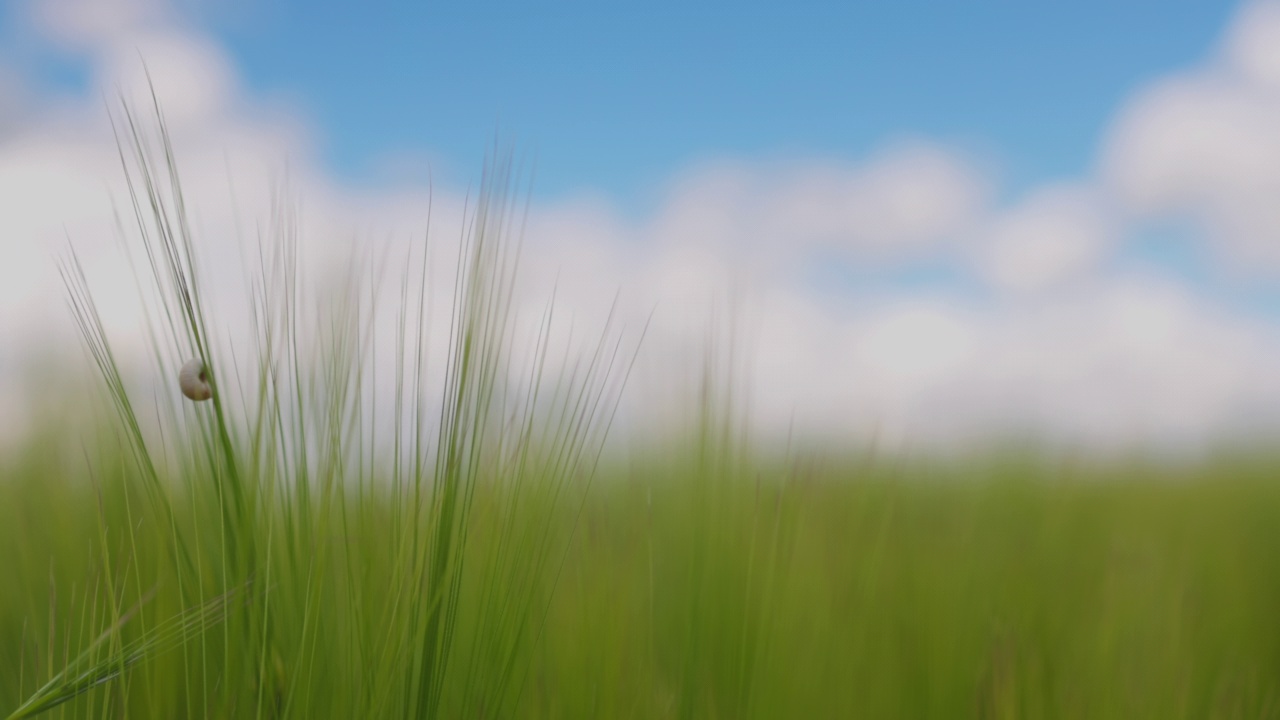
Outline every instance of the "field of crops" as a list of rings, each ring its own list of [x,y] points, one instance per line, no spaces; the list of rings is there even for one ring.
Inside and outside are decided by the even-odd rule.
[[[1219,462],[1188,471],[1137,466],[1085,469],[1012,458],[942,465],[794,458],[774,464],[727,464],[693,451],[604,469],[585,495],[570,487],[560,500],[484,485],[473,498],[459,599],[439,688],[439,715],[446,717],[1268,717],[1276,714],[1280,681],[1280,567],[1278,462]],[[87,650],[105,683],[50,711],[68,717],[363,717],[404,715],[417,697],[421,661],[415,620],[433,600],[413,576],[403,513],[388,494],[316,499],[310,511],[282,503],[260,521],[255,582],[232,582],[216,508],[174,485],[172,527],[156,515],[125,462],[98,462],[91,474],[73,448],[37,443],[5,464],[0,542],[7,578],[0,591],[0,706],[13,710]],[[123,648],[224,592],[233,594],[197,628],[155,648],[114,678]],[[172,549],[179,535],[195,554],[199,572],[187,574]]]

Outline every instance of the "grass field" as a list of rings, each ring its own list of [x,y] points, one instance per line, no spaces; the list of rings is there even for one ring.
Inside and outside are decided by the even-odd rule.
[[[769,451],[744,443],[715,391],[695,400],[688,436],[627,454],[600,452],[632,355],[609,335],[572,370],[553,374],[535,352],[520,387],[510,387],[511,194],[508,165],[495,160],[479,193],[453,297],[447,366],[434,396],[423,387],[422,289],[405,262],[391,425],[378,425],[364,341],[369,309],[355,292],[308,335],[289,237],[270,256],[254,286],[255,354],[234,358],[223,349],[201,302],[200,278],[167,138],[147,136],[127,113],[119,124],[146,280],[162,303],[152,310],[153,358],[164,377],[191,357],[206,363],[214,399],[190,403],[173,388],[141,390],[121,366],[74,256],[63,265],[73,309],[100,380],[101,417],[86,409],[58,417],[0,458],[0,714],[22,717],[867,718],[1259,718],[1280,716],[1280,457],[1236,453],[1190,465],[1051,459],[1028,451],[947,460],[853,454],[837,448]]]
[[[576,507],[538,497],[528,514],[499,488],[479,490],[468,527],[467,568],[439,703],[442,717],[922,717],[1259,718],[1280,713],[1280,550],[1275,462],[1213,464],[1168,477],[1153,468],[1075,470],[1006,459],[955,467],[899,467],[887,462],[791,462],[712,473],[692,453],[605,470],[592,487],[575,527]],[[248,606],[237,602],[224,621],[52,711],[68,717],[388,717],[408,714],[415,678],[409,604],[423,601],[397,564],[403,550],[390,499],[369,497],[314,509],[304,558],[293,557],[284,532],[289,510],[277,508],[273,575]],[[40,444],[7,464],[0,541],[8,578],[0,591],[0,704],[14,709],[145,595],[152,599],[119,631],[121,644],[223,590],[224,581],[211,569],[203,585],[175,570],[167,530],[149,516],[123,463],[92,478],[68,468],[66,449]],[[521,532],[546,528],[553,537],[549,562],[521,574],[528,550],[498,546],[511,523]],[[220,518],[199,502],[181,502],[173,523],[195,544]],[[270,613],[270,635],[247,631],[251,612]]]

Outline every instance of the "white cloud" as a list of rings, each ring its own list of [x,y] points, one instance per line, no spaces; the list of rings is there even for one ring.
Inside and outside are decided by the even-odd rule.
[[[98,63],[97,83],[109,98],[119,91],[125,92],[134,106],[145,109],[150,101],[148,79],[161,99],[166,121],[172,126],[219,119],[223,117],[235,89],[229,64],[221,50],[206,39],[175,31],[165,30],[148,33],[125,35],[106,49]]]
[[[660,406],[697,387],[698,351],[725,339],[734,320],[755,426],[776,439],[795,428],[810,435],[880,441],[890,446],[951,445],[1004,433],[1026,434],[1058,443],[1116,447],[1135,440],[1180,450],[1251,424],[1280,422],[1280,381],[1272,378],[1280,357],[1280,329],[1216,304],[1180,282],[1156,276],[1101,274],[1091,263],[1105,237],[1092,195],[1077,187],[1057,187],[1035,194],[997,225],[1028,230],[1008,236],[1029,241],[1034,250],[1019,257],[1039,279],[1071,277],[1073,282],[1036,286],[1039,292],[983,299],[953,292],[891,292],[870,298],[853,294],[842,298],[818,293],[784,267],[751,265],[752,282],[735,281],[736,250],[676,242],[600,244],[586,262],[568,248],[590,246],[605,222],[599,210],[555,213],[555,228],[567,255],[545,255],[538,263],[578,269],[561,276],[562,290],[583,278],[596,285],[604,275],[626,285],[633,324],[643,321],[648,298],[659,306],[631,406],[669,425],[671,408]],[[535,212],[530,231],[540,233],[541,219]],[[596,289],[579,295],[587,308]],[[728,218],[707,217],[706,226]]]
[[[1001,433],[1019,433],[1058,443],[1116,447],[1134,440],[1187,448],[1265,413],[1271,423],[1280,418],[1280,385],[1271,369],[1280,361],[1280,336],[1274,328],[1215,308],[1176,284],[1152,278],[1123,277],[1039,304],[990,307],[956,298],[887,297],[879,306],[820,323],[796,330],[789,315],[779,313],[758,340],[770,362],[760,364],[755,381],[765,425],[792,421],[788,409],[798,410],[810,433],[862,436],[877,430],[890,442],[908,444],[957,444]]]
[[[793,261],[818,249],[830,249],[852,260],[884,265],[926,255],[956,240],[982,213],[987,196],[986,179],[972,161],[955,150],[919,141],[887,145],[861,165],[824,162],[723,163],[696,171],[674,185],[668,202],[649,232],[663,242],[714,246],[766,257],[769,263]]]
[[[1208,235],[1220,257],[1235,266],[1274,273],[1280,270],[1280,160],[1280,45],[1280,3],[1258,2],[1243,8],[1226,37],[1222,53],[1204,66],[1167,78],[1142,91],[1121,111],[1103,152],[1103,171],[1108,184],[1129,210],[1141,217],[1188,217],[1194,219]]]
[[[897,391],[928,392],[930,385],[945,381],[976,356],[979,348],[973,322],[946,304],[908,300],[894,305],[869,319],[865,327],[861,328],[853,360],[868,367],[868,376],[878,378]]]
[[[1240,10],[1226,36],[1225,49],[1226,63],[1244,77],[1259,84],[1280,87],[1280,41],[1280,4],[1273,1],[1255,2],[1247,4]]]
[[[172,23],[173,19],[165,0],[28,0],[31,17],[36,27],[50,40],[72,50],[81,51],[99,51],[104,47],[119,44],[121,38],[148,28]]]
[[[951,240],[978,216],[985,199],[985,177],[961,156],[936,145],[916,143],[889,147],[856,170],[818,166],[801,168],[784,176],[773,189],[767,227],[782,236],[790,235],[835,247],[858,259],[908,256],[934,250],[938,244]]]
[[[33,4],[37,22],[53,38],[86,52],[95,83],[81,100],[22,110],[42,122],[21,124],[7,137],[0,137],[0,191],[6,199],[0,227],[0,333],[7,342],[22,348],[71,336],[56,261],[73,245],[93,277],[109,288],[98,296],[111,327],[136,341],[121,348],[141,357],[136,291],[117,242],[117,216],[130,234],[135,228],[116,141],[101,99],[119,90],[133,99],[144,138],[155,139],[155,128],[142,97],[149,98],[142,62],[147,62],[175,142],[186,194],[193,198],[191,220],[201,244],[198,250],[212,277],[210,297],[237,309],[247,305],[240,241],[256,237],[255,223],[270,223],[271,197],[290,157],[303,178],[295,189],[304,194],[323,197],[328,183],[305,167],[305,148],[299,146],[293,126],[262,114],[243,115],[232,101],[239,92],[224,52],[207,39],[167,21],[166,8],[154,3],[114,1],[102,4],[109,17],[97,18],[98,4],[67,1]]]
[[[1038,189],[1016,206],[997,215],[983,234],[976,249],[978,269],[993,286],[1006,290],[1021,291],[1043,291],[1095,271],[1100,260],[1115,240],[1116,231],[1102,200],[1092,189],[1076,186],[1051,186]]]
[[[12,68],[0,63],[0,142],[4,141],[11,133],[15,132],[25,113],[25,107],[28,101],[26,97],[26,90],[21,76]]]

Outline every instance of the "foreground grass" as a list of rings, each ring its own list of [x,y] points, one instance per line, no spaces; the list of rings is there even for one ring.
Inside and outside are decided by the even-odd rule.
[[[577,717],[1271,717],[1280,712],[1280,489],[1273,484],[1276,463],[1220,462],[1176,473],[1140,466],[1085,470],[1006,460],[933,467],[856,461],[762,463],[715,473],[693,453],[612,468],[595,484],[578,521],[573,503],[535,502],[526,526],[546,529],[566,542],[563,561],[544,565],[520,589],[546,600],[546,617],[519,630],[485,625],[488,586],[471,577],[459,605],[455,671],[446,678],[441,711],[446,716]],[[149,541],[128,549],[127,523],[150,527],[121,479],[69,470],[50,444],[10,459],[0,491],[0,556],[8,559],[0,592],[0,707],[15,708],[103,628],[112,589],[127,606],[133,573],[164,578],[165,551]],[[296,717],[366,717],[403,683],[402,669],[385,664],[403,611],[395,606],[391,499],[383,497],[342,519],[317,506],[312,517],[325,531],[315,542],[308,597],[279,605],[303,615],[280,620],[270,658],[281,695],[271,713]],[[223,667],[224,625],[127,671],[123,678],[55,709],[68,717],[252,716],[260,692],[251,674]],[[466,552],[477,576],[492,566],[505,490],[479,490]],[[188,605],[179,588],[160,579],[138,615],[153,625]],[[510,662],[519,670],[505,697],[467,696],[506,671]],[[182,528],[218,522],[197,504],[179,504],[175,521]],[[525,636],[512,660],[490,651],[494,634]]]
[[[133,249],[151,342],[153,385],[121,366],[85,271],[72,252],[62,266],[70,307],[99,378],[105,417],[80,406],[0,457],[0,710],[10,720],[32,717],[281,718],[736,717],[1270,717],[1280,712],[1279,567],[1272,538],[1280,510],[1275,461],[1220,461],[1176,472],[1149,465],[1071,466],[1015,457],[936,464],[751,450],[734,424],[732,373],[719,372],[713,345],[687,437],[598,465],[632,355],[609,330],[578,359],[552,363],[550,308],[527,352],[514,352],[513,293],[519,248],[510,156],[497,155],[487,169],[462,232],[445,326],[433,329],[426,246],[390,260],[391,277],[355,262],[347,284],[323,294],[300,283],[296,223],[282,210],[261,250],[247,318],[212,317],[171,143],[161,120],[150,130],[126,109],[117,124],[136,237]],[[190,403],[168,384],[187,362],[202,364],[209,391]],[[398,288],[393,324],[379,313],[377,287]]]

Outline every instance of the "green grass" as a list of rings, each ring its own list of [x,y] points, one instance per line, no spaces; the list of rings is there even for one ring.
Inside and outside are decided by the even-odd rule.
[[[154,369],[168,379],[187,358],[203,357],[216,388],[212,402],[189,404],[172,386],[150,389],[120,364],[74,254],[64,264],[71,306],[99,381],[102,414],[82,407],[49,419],[0,458],[0,715],[61,717],[1032,718],[1256,718],[1280,716],[1280,457],[1233,455],[1175,468],[1148,462],[1066,463],[1021,453],[942,461],[762,449],[746,442],[734,423],[732,384],[709,365],[689,435],[626,459],[600,453],[633,353],[610,332],[565,372],[551,372],[549,319],[526,366],[512,353],[512,291],[519,253],[516,167],[497,152],[476,195],[450,301],[447,361],[438,369],[427,349],[426,248],[391,264],[404,270],[390,277],[359,261],[334,301],[322,304],[301,281],[293,223],[279,216],[253,282],[252,348],[234,347],[204,306],[199,259],[168,139],[126,112],[119,119],[122,165],[130,180],[135,258],[148,307]],[[398,324],[391,338],[377,335],[372,285],[399,287]],[[374,392],[379,353],[396,357],[392,408]]]
[[[606,470],[594,484],[579,519],[574,505],[536,496],[525,516],[503,488],[480,488],[473,499],[463,581],[439,712],[444,717],[925,717],[1256,718],[1280,713],[1280,489],[1274,485],[1275,463],[1214,463],[1167,478],[1153,468],[1075,470],[995,460],[942,467],[868,462],[765,462],[708,481],[693,453]],[[141,574],[152,597],[132,622],[155,626],[191,605],[173,581],[172,559],[143,520],[129,547],[127,473],[103,471],[96,491],[84,472],[56,466],[57,446],[35,444],[6,471],[0,552],[10,560],[0,595],[0,703],[14,709],[112,623],[106,562],[113,561],[120,606],[133,604],[133,577]],[[344,529],[337,518],[313,518],[325,531],[303,576],[278,571],[271,592],[277,618],[266,663],[279,699],[262,712],[294,717],[405,716],[413,646],[406,646],[410,593],[396,591],[400,574],[392,503],[370,498]],[[54,710],[70,717],[248,716],[257,713],[261,685],[244,661],[225,663],[226,646],[242,642],[225,624],[126,670],[125,675]],[[524,577],[498,559],[503,536],[548,530],[563,553]],[[217,513],[185,502],[174,519],[179,528],[217,526]],[[526,626],[492,608],[518,594],[539,612]]]

